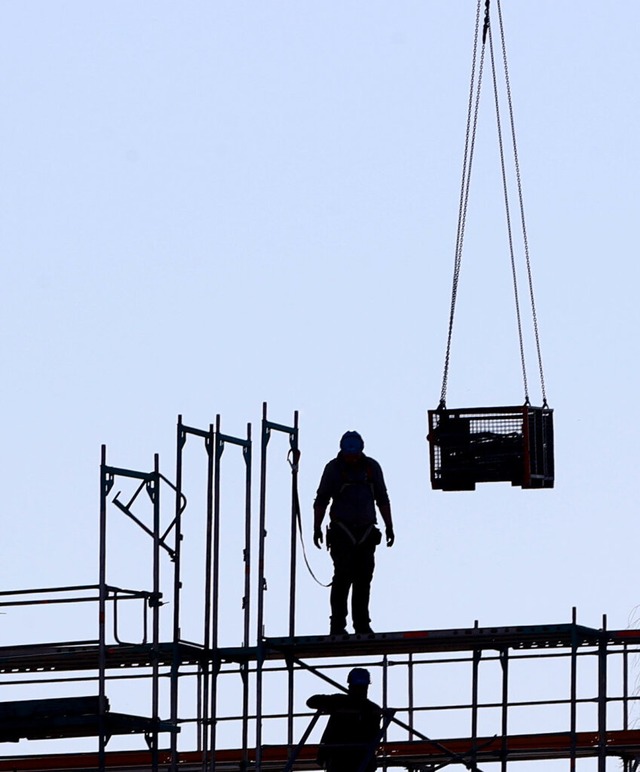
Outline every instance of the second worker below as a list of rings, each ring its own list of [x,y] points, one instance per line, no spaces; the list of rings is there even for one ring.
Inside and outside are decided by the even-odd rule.
[[[314,503],[314,545],[320,549],[323,541],[322,524],[327,507],[330,503],[327,543],[334,566],[330,597],[331,609],[330,633],[334,635],[347,635],[346,626],[349,593],[351,592],[351,607],[354,630],[358,634],[371,634],[369,610],[370,588],[375,566],[375,549],[382,539],[382,534],[376,526],[376,504],[385,525],[386,544],[389,548],[395,543],[390,504],[382,470],[378,462],[364,454],[364,441],[357,431],[348,431],[341,437],[339,454],[325,466]]]

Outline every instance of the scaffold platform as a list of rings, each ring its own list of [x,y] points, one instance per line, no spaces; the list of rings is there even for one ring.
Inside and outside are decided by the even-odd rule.
[[[266,660],[331,658],[461,651],[548,649],[572,647],[594,647],[601,643],[618,644],[640,642],[640,630],[604,631],[576,624],[565,624],[463,628],[374,633],[365,635],[324,635],[264,638],[260,645],[244,647],[220,647],[213,651],[206,651],[202,646],[187,642],[151,644],[111,644],[105,647],[105,666],[109,669],[151,667],[154,663],[170,667],[176,654],[181,665],[195,665],[213,661],[235,663],[255,662],[260,656]],[[31,673],[97,670],[100,663],[100,647],[97,641],[67,642],[0,647],[0,673]]]
[[[225,664],[247,668],[256,675],[258,661],[284,663],[291,674],[300,669],[316,672],[315,660],[356,663],[366,658],[410,655],[460,655],[473,665],[473,680],[477,681],[479,665],[487,654],[500,659],[504,671],[510,656],[522,655],[541,660],[562,655],[569,658],[574,671],[578,656],[585,652],[597,657],[596,690],[589,701],[603,709],[598,721],[601,731],[572,731],[441,738],[388,741],[381,744],[378,755],[379,767],[436,768],[440,765],[524,761],[548,759],[618,758],[633,768],[640,756],[640,729],[606,727],[606,706],[619,699],[626,709],[637,697],[624,685],[619,696],[600,693],[606,685],[607,658],[612,655],[640,656],[640,630],[605,630],[569,623],[545,625],[486,627],[389,632],[365,635],[280,637],[263,639],[258,646],[223,648],[207,651],[194,644],[165,642],[156,646],[109,645],[105,662],[106,669],[171,667],[177,655],[180,666],[194,666],[202,670],[223,668]],[[316,770],[317,743],[301,746],[292,762],[293,742],[280,745],[262,744],[258,760],[256,748],[220,748],[195,751],[159,750],[155,759],[150,751],[105,751],[100,763],[97,754],[61,754],[0,757],[0,772],[39,772],[43,770],[150,770],[171,767],[171,758],[176,768],[189,772],[208,768],[231,772],[243,764],[251,769],[281,770],[289,763],[290,770]],[[8,675],[97,671],[100,665],[99,646],[96,642],[86,642],[0,647],[0,673]],[[84,714],[75,721],[54,723],[51,728],[27,720],[30,729],[22,737],[75,737],[96,735],[100,718],[98,710],[92,717]],[[105,713],[109,734],[177,732],[180,728],[165,720]],[[465,707],[473,717],[486,706],[477,701]],[[565,700],[572,714],[580,700],[575,692]],[[511,705],[507,697],[499,707],[506,718]],[[4,743],[19,738],[0,736]]]

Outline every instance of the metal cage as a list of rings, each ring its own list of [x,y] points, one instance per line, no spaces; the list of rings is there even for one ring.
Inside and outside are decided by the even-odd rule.
[[[554,484],[553,427],[553,412],[550,408],[525,405],[517,407],[441,409],[428,411],[431,478],[432,488],[446,491],[475,490],[476,483],[505,481],[523,488],[552,488]]]

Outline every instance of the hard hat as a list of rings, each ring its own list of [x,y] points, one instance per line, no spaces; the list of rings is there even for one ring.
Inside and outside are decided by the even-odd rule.
[[[366,685],[368,686],[371,682],[370,674],[368,670],[363,668],[354,668],[349,672],[347,680],[348,684],[353,685]]]
[[[346,453],[359,453],[363,451],[364,447],[364,442],[360,434],[356,431],[347,431],[342,437],[340,441],[340,449]]]

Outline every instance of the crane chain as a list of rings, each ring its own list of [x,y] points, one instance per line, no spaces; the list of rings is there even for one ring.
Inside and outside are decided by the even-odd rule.
[[[480,96],[484,66],[486,44],[488,39],[492,74],[500,159],[507,225],[507,229],[524,392],[525,404],[529,404],[529,393],[513,236],[512,221],[509,200],[496,65],[490,21],[490,0],[484,0],[484,12],[481,51],[478,55],[478,46],[482,0],[477,1],[472,66],[467,118],[455,251],[451,301],[442,385],[439,409],[445,409],[450,364],[453,327],[458,291],[462,254],[468,207],[471,173],[476,137]],[[538,323],[525,218],[520,167],[516,137],[514,116],[501,5],[501,0],[496,0],[498,14],[503,65],[516,179],[519,209],[532,318],[543,404],[546,408],[547,402]]]

